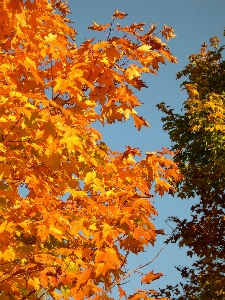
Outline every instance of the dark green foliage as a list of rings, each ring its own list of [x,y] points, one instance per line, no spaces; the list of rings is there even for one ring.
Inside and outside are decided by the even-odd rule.
[[[187,255],[197,257],[190,268],[183,266],[177,268],[187,283],[168,288],[162,292],[167,296],[181,300],[192,300],[199,299],[203,300],[225,299],[225,216],[225,92],[225,62],[222,55],[225,46],[218,47],[219,40],[216,36],[210,39],[211,49],[207,51],[207,44],[202,45],[201,53],[189,56],[189,63],[184,70],[178,73],[177,78],[186,77],[182,85],[190,97],[183,104],[184,114],[175,114],[170,107],[166,107],[164,102],[157,106],[166,116],[162,118],[164,128],[169,134],[172,144],[172,149],[176,154],[173,159],[178,163],[184,178],[178,185],[178,196],[185,199],[199,195],[199,203],[191,208],[191,221],[180,220],[176,217],[170,218],[176,225],[173,235],[167,242],[177,243],[180,247],[187,246]]]

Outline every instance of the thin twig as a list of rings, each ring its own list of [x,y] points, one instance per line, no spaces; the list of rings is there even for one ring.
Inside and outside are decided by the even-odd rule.
[[[145,267],[150,264],[156,259],[163,249],[163,247],[162,247],[152,260],[144,265],[143,266],[139,265],[139,266],[128,273],[121,278],[120,281],[119,283],[117,283],[112,284],[112,286],[107,289],[106,290],[102,295],[100,299],[98,300],[102,300],[105,295],[117,285],[121,285],[123,283],[120,283],[122,281],[125,279],[126,279],[132,275],[130,274],[137,273],[138,270]]]

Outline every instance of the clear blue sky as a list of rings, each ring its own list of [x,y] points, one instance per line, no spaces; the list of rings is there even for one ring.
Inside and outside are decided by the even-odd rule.
[[[125,123],[117,123],[103,127],[97,126],[103,135],[103,140],[114,150],[123,151],[126,145],[140,148],[142,152],[160,150],[162,146],[171,147],[167,134],[162,130],[161,115],[157,110],[156,104],[163,101],[177,110],[181,108],[182,103],[186,98],[186,93],[180,91],[180,81],[175,80],[176,73],[184,68],[188,61],[188,55],[199,52],[201,44],[208,41],[210,37],[216,35],[222,38],[223,28],[225,24],[225,0],[172,0],[119,0],[69,0],[68,4],[72,13],[69,18],[74,22],[73,26],[78,32],[77,41],[78,45],[87,38],[98,37],[98,32],[86,29],[95,21],[100,24],[105,24],[111,22],[111,17],[115,9],[128,13],[128,17],[120,23],[128,25],[132,23],[146,22],[146,30],[153,23],[158,24],[159,31],[166,24],[174,28],[177,38],[171,40],[169,44],[171,51],[178,59],[178,65],[168,63],[160,67],[158,76],[150,74],[144,78],[149,88],[143,90],[137,94],[140,100],[144,102],[143,106],[137,109],[139,115],[143,116],[150,123],[151,128],[143,128],[139,133],[134,126],[132,120]],[[167,284],[177,284],[181,278],[174,265],[184,265],[189,262],[184,249],[179,249],[177,245],[163,245],[164,237],[159,237],[155,246],[147,249],[145,253],[130,257],[129,268],[132,269],[151,260],[163,246],[164,248],[160,254],[145,271],[163,272],[165,276],[153,283],[149,288],[163,288]],[[168,216],[175,215],[188,219],[190,214],[189,208],[198,199],[182,200],[167,195],[155,198],[155,206],[160,214],[155,222],[157,227],[162,228],[169,234],[172,230],[164,223]],[[134,276],[128,284],[122,287],[130,294],[134,292],[134,287],[145,288],[139,285],[139,277]]]

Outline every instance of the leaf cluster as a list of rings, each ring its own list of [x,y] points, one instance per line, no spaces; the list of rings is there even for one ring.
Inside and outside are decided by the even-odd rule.
[[[181,247],[188,247],[187,255],[197,257],[190,268],[184,267],[177,267],[186,283],[181,285],[182,293],[177,289],[176,299],[223,299],[225,294],[225,286],[224,275],[225,271],[224,256],[224,224],[225,220],[224,216],[225,208],[224,203],[225,175],[224,171],[225,159],[225,75],[223,53],[225,46],[218,47],[219,40],[216,36],[210,39],[212,49],[207,50],[207,44],[202,45],[201,53],[189,56],[189,63],[184,70],[178,73],[178,78],[185,76],[186,80],[182,85],[187,92],[189,98],[183,103],[184,114],[175,114],[171,108],[166,107],[164,103],[159,104],[158,108],[166,114],[162,119],[164,123],[164,128],[168,133],[173,144],[172,149],[176,154],[173,160],[178,163],[184,177],[178,184],[180,198],[188,198],[197,195],[199,199],[199,203],[191,207],[191,221],[181,220],[176,217],[171,217],[171,221],[175,222],[175,228],[169,242],[176,243]],[[167,291],[167,295],[171,294]]]
[[[100,132],[93,128],[92,123],[98,121],[103,124],[118,121],[125,121],[133,117],[135,126],[140,130],[142,126],[149,126],[147,121],[133,109],[142,104],[135,95],[135,88],[139,90],[147,85],[141,80],[142,73],[156,73],[160,63],[165,63],[165,59],[176,62],[166,45],[154,32],[155,26],[144,32],[143,24],[134,24],[121,28],[118,24],[114,30],[122,34],[110,36],[114,20],[124,18],[126,13],[115,11],[112,23],[108,26],[98,25],[95,21],[89,29],[100,31],[108,30],[107,40],[97,41],[95,39],[87,40],[78,48],[74,42],[76,31],[69,25],[70,21],[67,17],[69,9],[65,1],[57,0],[20,1],[12,0],[2,0],[0,4],[0,113],[0,284],[0,296],[2,300],[17,299],[43,299],[46,295],[56,299],[108,299],[107,295],[114,286],[118,287],[121,298],[124,294],[120,285],[127,276],[127,258],[130,252],[137,254],[145,249],[149,244],[153,245],[157,235],[163,232],[156,229],[153,223],[153,216],[157,214],[152,202],[155,193],[162,195],[174,189],[175,183],[180,177],[177,165],[165,155],[167,151],[148,153],[139,161],[135,158],[141,155],[140,149],[128,147],[121,153],[111,150],[102,140]],[[141,291],[129,296],[129,299],[148,299],[155,291]],[[160,32],[167,40],[174,36],[173,29],[167,26]],[[162,275],[150,274],[142,281],[148,283]],[[27,196],[22,197],[18,190],[26,186]]]

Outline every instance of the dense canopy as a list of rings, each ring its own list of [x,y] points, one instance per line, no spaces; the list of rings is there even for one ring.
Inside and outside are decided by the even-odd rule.
[[[175,114],[171,108],[167,107],[162,103],[157,106],[167,115],[163,117],[164,129],[168,132],[173,145],[172,150],[176,152],[174,159],[178,163],[184,178],[178,185],[180,198],[184,198],[197,195],[200,199],[199,203],[193,206],[191,210],[191,221],[181,220],[176,217],[170,218],[177,224],[170,241],[175,242],[179,241],[179,246],[188,246],[187,255],[197,257],[192,266],[179,267],[182,276],[188,281],[182,285],[182,292],[177,292],[176,299],[202,299],[213,300],[224,299],[225,293],[225,271],[224,254],[225,242],[224,238],[225,218],[225,197],[224,192],[225,186],[225,63],[223,56],[224,46],[219,46],[220,39],[213,36],[210,40],[210,48],[203,43],[200,53],[189,56],[189,63],[184,70],[178,73],[178,79],[185,75],[186,79],[181,86],[187,91],[189,97],[183,104],[184,114]]]
[[[108,293],[117,285],[121,298],[125,293],[120,285],[130,274],[126,269],[128,253],[137,254],[150,244],[154,244],[157,234],[163,232],[156,229],[151,218],[157,214],[151,200],[157,192],[161,195],[174,189],[175,182],[181,178],[177,165],[166,155],[167,151],[146,153],[145,157],[136,159],[141,153],[139,149],[128,146],[123,153],[114,152],[103,142],[100,132],[93,128],[93,122],[110,123],[117,121],[126,121],[131,116],[138,130],[149,124],[133,109],[141,104],[133,90],[147,86],[141,79],[142,73],[156,73],[159,65],[167,60],[176,62],[166,45],[155,33],[156,25],[151,25],[149,30],[144,29],[144,23],[133,24],[122,27],[113,23],[127,16],[122,12],[115,11],[109,24],[101,25],[94,22],[90,29],[107,32],[107,39],[98,41],[94,39],[86,40],[78,48],[74,42],[76,32],[70,25],[67,16],[69,9],[64,1],[49,0],[2,0],[0,4],[0,112],[0,152],[0,295],[1,299],[42,299],[49,296],[55,299],[108,299]],[[157,293],[147,289],[130,295],[129,299],[151,299],[148,295]],[[148,271],[142,279],[142,283],[150,283],[162,275]],[[160,34],[167,40],[174,36],[173,29],[165,25]],[[21,187],[26,187],[27,195],[23,197],[19,191]],[[113,25],[115,36],[111,35]]]

